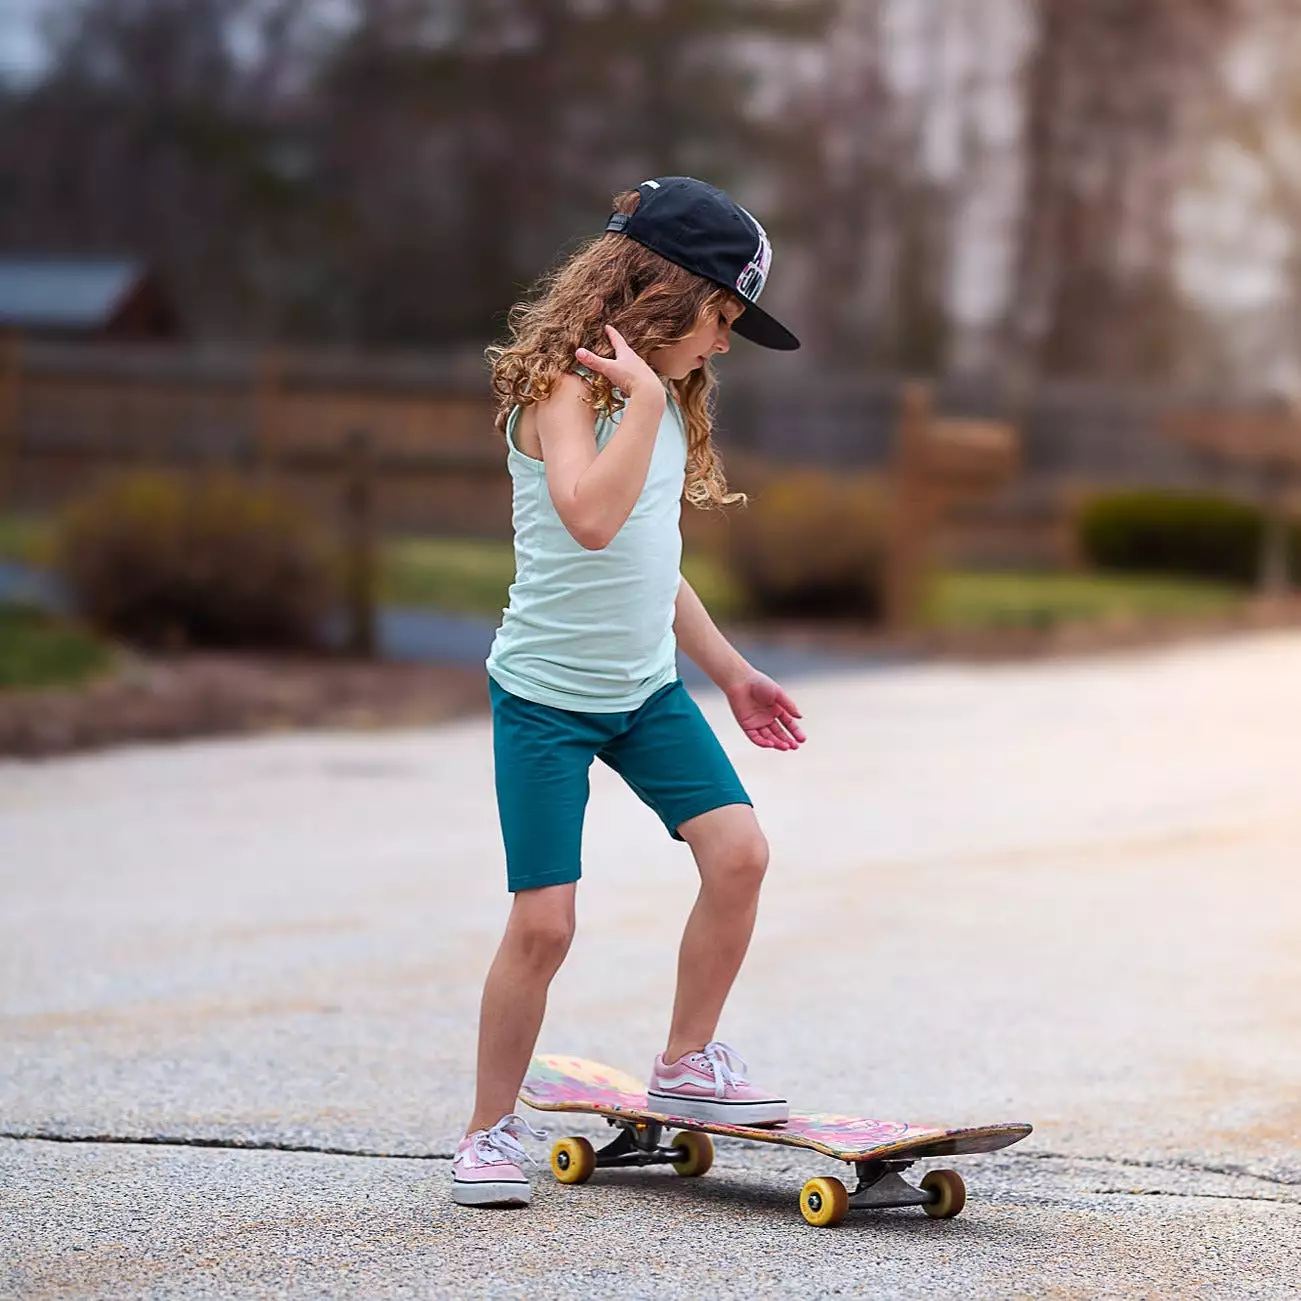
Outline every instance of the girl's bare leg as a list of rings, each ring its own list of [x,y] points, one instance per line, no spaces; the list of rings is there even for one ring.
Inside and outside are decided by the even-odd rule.
[[[768,864],[768,844],[749,805],[726,805],[685,822],[677,829],[694,853],[701,881],[698,897],[687,922],[680,947],[676,996],[664,1060],[672,1063],[690,1051],[698,1051],[714,1038],[721,1012],[749,945],[757,911],[759,891]]]
[[[488,1128],[516,1109],[518,1091],[536,1044],[545,1011],[548,987],[569,949],[575,926],[576,882],[517,892],[503,938],[489,971],[483,991],[480,1016],[475,1107],[467,1132]]]

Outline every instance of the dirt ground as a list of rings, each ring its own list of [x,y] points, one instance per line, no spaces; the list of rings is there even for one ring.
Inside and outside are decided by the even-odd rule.
[[[487,707],[486,681],[482,669],[454,666],[199,654],[166,659],[129,658],[121,672],[81,688],[0,693],[0,756],[42,758],[122,744],[323,727],[357,729],[424,726],[473,713]]]

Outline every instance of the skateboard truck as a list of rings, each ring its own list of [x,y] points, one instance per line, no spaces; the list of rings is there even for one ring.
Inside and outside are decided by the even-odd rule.
[[[595,1151],[595,1164],[597,1168],[675,1164],[687,1161],[689,1154],[682,1144],[661,1145],[663,1126],[657,1122],[621,1122],[607,1117],[607,1123],[620,1131],[609,1143]]]
[[[939,1192],[914,1186],[901,1177],[900,1172],[912,1165],[912,1161],[888,1161],[880,1160],[854,1163],[859,1182],[848,1194],[849,1209],[880,1209],[915,1205],[924,1206],[939,1200]]]
[[[657,1121],[607,1117],[607,1124],[618,1129],[618,1134],[605,1146],[596,1151],[584,1138],[563,1138],[553,1148],[551,1163],[553,1172],[562,1183],[584,1183],[597,1168],[632,1167],[668,1164],[680,1175],[695,1176],[706,1172],[713,1160],[713,1145],[706,1134],[690,1131],[679,1132],[669,1144],[662,1143],[663,1125]]]
[[[851,1210],[876,1210],[919,1205],[931,1218],[951,1218],[961,1211],[965,1203],[965,1184],[957,1171],[943,1169],[928,1171],[917,1187],[907,1182],[899,1173],[913,1164],[911,1160],[873,1159],[852,1162],[858,1177],[857,1186],[850,1192],[838,1178],[823,1176],[810,1179],[801,1190],[800,1209],[806,1221],[818,1228],[836,1224]]]

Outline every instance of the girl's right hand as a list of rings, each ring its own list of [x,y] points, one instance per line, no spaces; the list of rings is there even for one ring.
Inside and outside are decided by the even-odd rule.
[[[621,334],[611,325],[605,325],[605,329],[615,351],[614,358],[605,358],[585,348],[579,348],[575,354],[577,361],[586,367],[607,377],[616,388],[629,397],[638,392],[663,392],[662,384],[659,376],[628,344]]]

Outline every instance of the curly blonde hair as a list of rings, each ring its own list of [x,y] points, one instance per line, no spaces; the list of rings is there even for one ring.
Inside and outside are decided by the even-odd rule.
[[[575,369],[575,353],[581,346],[606,357],[612,352],[603,326],[612,324],[643,359],[654,350],[680,341],[694,330],[703,315],[737,299],[726,290],[670,262],[621,233],[606,233],[592,240],[541,279],[530,297],[514,306],[508,316],[511,342],[489,348],[485,354],[492,368],[491,386],[497,403],[496,424],[500,431],[513,408],[547,400],[560,376]],[[685,417],[688,444],[684,498],[689,504],[706,509],[745,501],[744,494],[730,492],[712,436],[715,380],[709,361],[683,379],[667,382]],[[591,401],[598,415],[609,417],[625,404],[607,377],[597,374],[590,379]],[[641,198],[635,189],[615,195],[613,211],[632,214]]]

